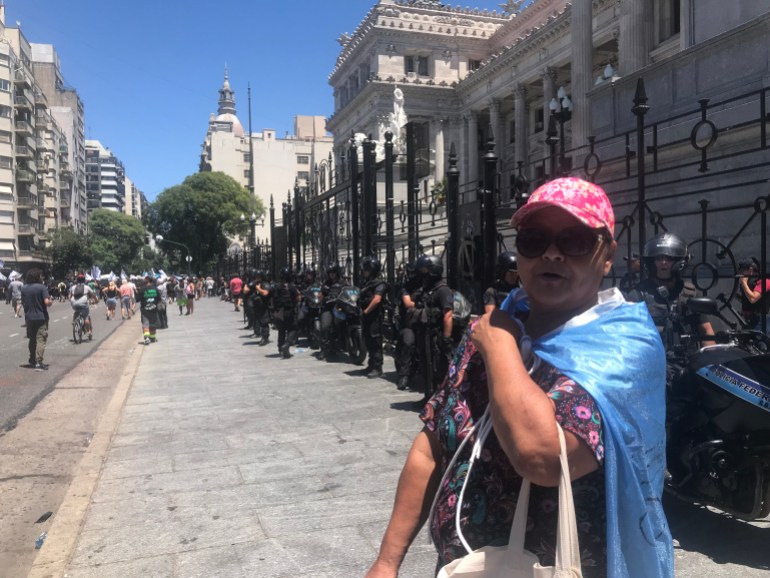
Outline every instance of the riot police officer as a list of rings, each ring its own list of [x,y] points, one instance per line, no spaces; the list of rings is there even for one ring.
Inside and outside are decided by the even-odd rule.
[[[652,318],[659,330],[666,346],[672,345],[672,340],[683,333],[697,333],[703,336],[715,335],[709,320],[702,315],[689,311],[686,307],[686,300],[696,295],[695,286],[681,278],[681,274],[690,258],[686,242],[669,232],[652,238],[645,244],[641,258],[644,278],[627,296],[628,301],[645,302]],[[668,321],[674,321],[672,326]]]
[[[315,269],[311,267],[305,268],[303,273],[298,276],[297,289],[303,297],[305,293],[315,282],[316,278],[316,273]],[[309,321],[307,309],[301,301],[297,313],[297,324],[298,332],[310,336],[310,328],[307,326]]]
[[[494,284],[485,290],[482,298],[484,306],[484,312],[489,313],[500,306],[503,301],[514,288],[518,287],[519,281],[516,256],[513,252],[505,251],[498,255],[496,266],[496,280]]]
[[[243,329],[249,329],[256,334],[256,323],[254,305],[254,298],[256,294],[255,285],[255,279],[256,271],[250,268],[247,272],[242,290],[242,297],[244,314],[246,321],[246,325]]]
[[[454,293],[443,278],[444,267],[441,258],[437,255],[426,255],[417,258],[416,267],[423,280],[423,290],[417,308],[422,310],[417,336],[417,349],[419,362],[425,378],[426,396],[431,395],[443,381],[448,368],[453,348],[453,311]]]
[[[268,276],[263,270],[256,270],[254,274],[254,281],[249,287],[249,295],[252,302],[254,322],[253,337],[260,337],[261,339],[258,345],[263,346],[269,343],[270,322],[269,301],[270,292],[267,280]]]
[[[382,319],[384,301],[387,291],[387,284],[380,278],[381,264],[379,260],[371,256],[362,258],[361,269],[363,284],[360,295],[362,311],[362,329],[365,346],[368,353],[368,360],[365,375],[369,378],[377,378],[382,376],[383,352]]]
[[[397,388],[404,391],[409,385],[411,377],[417,373],[418,369],[416,357],[416,327],[419,322],[419,311],[415,305],[420,302],[422,291],[422,279],[417,271],[414,263],[408,263],[404,269],[401,287],[399,293],[399,300],[397,314],[399,332],[395,355],[395,363],[399,378]]]
[[[292,270],[288,267],[283,267],[280,272],[279,282],[272,287],[270,293],[273,312],[273,320],[278,332],[278,349],[283,359],[291,358],[290,347],[297,343],[296,307],[300,296],[298,291],[292,282]]]
[[[321,314],[320,318],[321,332],[321,349],[319,357],[321,359],[329,358],[333,354],[332,335],[334,328],[335,319],[332,313],[333,302],[337,299],[344,285],[344,281],[342,277],[342,269],[338,263],[333,263],[326,267],[326,273],[327,277],[323,284],[322,291],[324,298],[324,310]]]

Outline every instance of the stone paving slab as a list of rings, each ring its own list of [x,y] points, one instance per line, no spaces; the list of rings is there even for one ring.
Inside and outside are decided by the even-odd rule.
[[[278,358],[275,343],[261,348],[241,330],[241,316],[228,304],[212,299],[197,302],[194,316],[171,317],[170,328],[159,333],[159,342],[146,347],[67,571],[67,578],[156,577],[335,577],[362,576],[375,556],[390,513],[399,473],[414,436],[419,430],[420,394],[397,391],[391,379],[368,380],[359,373],[360,368],[343,362],[319,362],[302,344],[291,361]],[[423,531],[408,555],[401,576],[405,578],[432,577],[436,556]],[[386,372],[393,372],[392,361],[386,357]]]

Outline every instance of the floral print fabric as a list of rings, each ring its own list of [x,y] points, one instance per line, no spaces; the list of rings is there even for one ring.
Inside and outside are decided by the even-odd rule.
[[[600,465],[598,470],[572,482],[584,576],[606,576],[606,546],[605,487],[603,464],[604,452],[601,415],[591,396],[579,385],[548,364],[540,362],[531,377],[554,401],[560,426],[585,441],[594,453]],[[513,468],[492,430],[487,438],[480,456],[474,463],[462,502],[460,517],[463,535],[473,550],[486,545],[499,546],[507,544],[522,480]],[[484,362],[469,337],[469,329],[456,351],[443,385],[427,403],[420,416],[427,428],[437,436],[443,450],[442,472],[474,423],[481,418],[488,403],[488,392]],[[443,565],[467,554],[456,532],[455,518],[458,499],[465,479],[474,438],[470,438],[441,487],[430,529]],[[543,565],[554,565],[558,504],[558,488],[546,488],[531,484],[525,548],[537,555]]]

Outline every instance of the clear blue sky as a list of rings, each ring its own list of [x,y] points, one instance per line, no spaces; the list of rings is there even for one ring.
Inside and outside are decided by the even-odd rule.
[[[275,128],[279,136],[292,131],[295,114],[330,116],[334,102],[328,78],[341,47],[336,40],[342,32],[352,33],[376,0],[335,0],[328,2],[305,0],[2,0],[6,6],[6,25],[13,28],[18,20],[28,41],[54,45],[60,57],[64,81],[78,91],[85,107],[86,138],[99,140],[121,159],[128,175],[151,201],[165,188],[175,185],[196,171],[210,113],[215,111],[226,62],[236,98],[237,114],[248,129],[247,84],[252,84],[252,129]],[[497,9],[501,0],[479,0],[470,4],[478,8]]]

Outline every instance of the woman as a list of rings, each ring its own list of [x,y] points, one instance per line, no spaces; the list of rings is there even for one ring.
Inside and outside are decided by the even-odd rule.
[[[180,316],[183,315],[184,308],[187,306],[187,299],[185,293],[184,281],[180,281],[174,284],[174,299],[178,307]]]
[[[525,546],[545,565],[553,565],[558,507],[559,449],[557,421],[564,431],[574,495],[584,576],[673,576],[673,552],[670,534],[660,503],[665,463],[665,360],[662,345],[643,305],[626,303],[617,290],[598,291],[603,278],[609,271],[615,254],[614,215],[609,201],[600,187],[572,177],[550,181],[533,193],[527,205],[515,213],[518,271],[523,289],[513,293],[498,310],[480,317],[457,350],[447,380],[421,413],[425,426],[415,439],[400,478],[393,511],[378,557],[366,577],[395,577],[407,550],[428,515],[434,495],[437,503],[430,523],[441,566],[467,553],[464,541],[470,549],[506,544],[523,476],[533,482]],[[488,407],[494,429],[487,439],[460,500],[471,444],[467,444],[447,474],[441,478],[459,444],[469,435]]]
[[[114,319],[119,293],[119,289],[114,281],[110,281],[104,292],[106,304],[107,305],[106,318],[108,320]]]
[[[194,313],[195,290],[195,284],[191,278],[187,278],[185,288],[185,295],[187,302],[186,304],[187,308],[186,315],[190,315]]]

